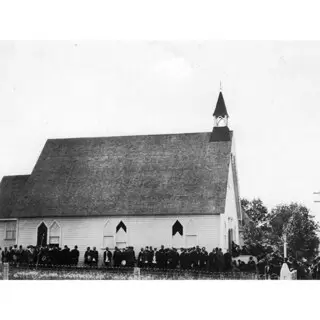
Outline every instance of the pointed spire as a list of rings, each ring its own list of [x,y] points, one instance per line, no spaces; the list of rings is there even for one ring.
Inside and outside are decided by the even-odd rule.
[[[218,118],[219,117],[225,117],[225,116],[229,117],[225,104],[223,96],[221,91],[220,91],[218,99],[215,110],[213,114],[213,116]]]

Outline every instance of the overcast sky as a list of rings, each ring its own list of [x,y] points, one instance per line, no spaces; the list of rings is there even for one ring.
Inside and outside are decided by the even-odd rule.
[[[212,114],[217,100],[221,81],[224,97],[230,118],[230,129],[234,130],[236,143],[237,161],[241,196],[248,198],[260,197],[269,208],[279,203],[300,202],[307,205],[320,221],[320,205],[313,202],[318,198],[312,192],[320,190],[320,42],[166,42],[7,42],[1,41],[0,46],[0,144],[1,148],[0,175],[30,174],[46,140],[52,138],[195,132],[207,132],[212,130],[213,122]]]

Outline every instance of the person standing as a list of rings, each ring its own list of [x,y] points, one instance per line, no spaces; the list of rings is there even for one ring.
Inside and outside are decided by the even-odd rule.
[[[9,262],[9,252],[6,246],[4,249],[4,251],[2,251],[1,258],[2,263],[6,263]]]
[[[249,269],[251,272],[257,271],[256,270],[256,265],[255,260],[254,262],[252,255],[249,259],[248,263]]]
[[[135,256],[134,249],[131,245],[128,249],[127,258],[127,266],[133,268],[135,263]]]
[[[70,250],[66,244],[64,247],[64,248],[61,253],[61,259],[62,259],[61,263],[63,266],[68,265],[69,265],[69,252]]]
[[[91,266],[92,262],[92,254],[90,248],[91,247],[87,247],[87,249],[84,255],[84,264],[88,266]]]
[[[110,267],[112,262],[112,254],[108,247],[107,246],[104,252],[103,257],[104,264],[106,267]]]
[[[154,248],[152,255],[152,267],[155,268],[157,267],[157,248]]]
[[[138,255],[138,266],[140,269],[143,265],[143,262],[144,250],[142,247]]]
[[[218,270],[219,272],[223,272],[224,270],[224,256],[222,252],[222,250],[223,249],[219,248],[217,254],[217,260]]]
[[[99,255],[97,249],[96,251],[96,247],[93,247],[92,254],[92,266],[97,267],[98,265],[98,257]]]
[[[119,249],[117,248],[119,247],[115,247],[115,250],[113,254],[113,259],[114,265],[115,267],[119,267],[121,262],[121,253]]]
[[[225,271],[230,271],[232,268],[232,257],[229,251],[228,249],[224,255],[224,261],[225,267]]]
[[[212,253],[211,251],[208,258],[208,263],[209,271],[214,272],[216,271],[216,254],[215,249],[212,249]]]
[[[150,253],[149,252],[149,247],[147,246],[144,251],[142,257],[142,265],[145,269],[146,268],[149,266],[149,261],[148,261]]]
[[[150,246],[148,253],[148,267],[151,268],[153,267],[153,260],[154,252],[152,246]]]
[[[158,264],[158,267],[161,269],[165,268],[166,258],[166,254],[164,248],[164,247],[162,244],[161,247],[159,251],[158,252],[157,260]]]
[[[200,269],[204,270],[207,269],[208,265],[208,253],[205,248],[204,246],[201,250],[200,255]]]
[[[72,249],[70,253],[71,259],[71,263],[73,266],[77,266],[79,261],[79,257],[80,253],[79,252],[78,247],[79,246],[75,245],[73,251]]]

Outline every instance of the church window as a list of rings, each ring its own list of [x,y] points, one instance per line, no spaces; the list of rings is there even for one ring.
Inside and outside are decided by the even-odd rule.
[[[5,239],[8,240],[16,240],[16,221],[7,221],[5,225]]]
[[[60,227],[57,222],[54,221],[50,228],[49,244],[57,246],[61,245],[60,244],[60,237],[61,231]]]
[[[106,247],[110,248],[114,248],[114,230],[110,221],[109,221],[105,224],[103,234],[103,248],[107,248]]]
[[[44,222],[42,222],[38,228],[37,231],[37,245],[39,246],[43,246],[47,245],[47,237],[48,229]]]
[[[190,220],[187,225],[186,232],[186,246],[187,248],[194,247],[198,245],[198,237],[197,228],[195,223],[194,220]]]
[[[183,231],[183,227],[181,223],[178,221],[177,221],[173,224],[172,229],[172,247],[175,248],[179,248],[184,247]]]
[[[127,230],[126,226],[122,221],[117,225],[116,230],[117,234],[119,230],[122,229],[123,229],[125,233]]]
[[[121,249],[121,248],[125,248],[127,245],[128,240],[127,239],[127,228],[125,224],[124,224],[122,220],[117,226],[116,229],[116,246]]]
[[[178,233],[182,236],[183,234],[183,227],[179,221],[176,221],[172,227],[172,236],[175,236],[177,232]]]

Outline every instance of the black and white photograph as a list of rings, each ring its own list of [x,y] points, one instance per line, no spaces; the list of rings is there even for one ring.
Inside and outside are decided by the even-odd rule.
[[[319,224],[320,214],[320,154],[317,147],[320,133],[320,42],[282,41],[43,41],[0,41],[0,143],[1,147],[0,168],[0,280],[320,280]]]

